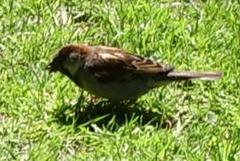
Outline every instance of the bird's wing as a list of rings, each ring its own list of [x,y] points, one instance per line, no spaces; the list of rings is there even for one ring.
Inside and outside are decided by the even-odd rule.
[[[86,68],[100,81],[102,82],[121,81],[128,81],[138,77],[143,77],[152,75],[153,76],[161,74],[161,73],[165,75],[167,73],[173,70],[173,67],[170,66],[162,63],[159,63],[150,59],[138,56],[132,55],[127,52],[117,48],[113,48],[109,47],[100,46],[95,48],[95,56],[91,57],[89,58],[92,59],[87,62],[90,62]]]

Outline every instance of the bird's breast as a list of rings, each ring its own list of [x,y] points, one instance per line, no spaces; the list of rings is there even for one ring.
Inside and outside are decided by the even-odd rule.
[[[78,73],[77,81],[74,83],[78,82],[77,84],[82,88],[90,93],[95,95],[113,100],[118,100],[116,101],[123,100],[128,100],[135,99],[140,96],[144,94],[153,88],[153,82],[151,80],[143,79],[136,79],[125,81],[120,82],[120,81],[107,82],[105,83],[98,81],[96,77],[92,74],[88,72],[82,71]]]

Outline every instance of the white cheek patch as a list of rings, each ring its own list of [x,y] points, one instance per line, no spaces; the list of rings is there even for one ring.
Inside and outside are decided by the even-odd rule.
[[[78,66],[69,66],[68,69],[72,76],[74,76],[78,70]]]
[[[65,62],[64,67],[72,76],[75,76],[76,72],[78,71],[81,64],[80,63],[68,64],[67,65]]]

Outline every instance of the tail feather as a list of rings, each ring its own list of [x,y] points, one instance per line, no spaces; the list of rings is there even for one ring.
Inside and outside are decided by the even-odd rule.
[[[202,72],[186,71],[172,71],[167,74],[167,79],[170,80],[174,80],[172,81],[177,80],[175,81],[180,80],[178,81],[183,80],[190,80],[194,79],[207,80],[214,80],[218,79],[222,76],[222,72],[214,72],[216,71],[210,72]]]

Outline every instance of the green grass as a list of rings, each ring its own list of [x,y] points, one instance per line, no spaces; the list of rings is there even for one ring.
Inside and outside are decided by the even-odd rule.
[[[191,3],[187,1],[177,2],[152,0],[114,1],[59,0],[53,1],[33,0],[4,0],[0,5],[0,146],[0,160],[123,160],[224,160],[240,160],[240,65],[240,3],[236,1],[195,1]],[[220,70],[224,71],[224,77],[218,81],[210,82],[196,81],[192,83],[184,83],[174,84],[154,90],[140,98],[137,104],[131,106],[129,110],[124,107],[105,107],[106,103],[94,108],[87,110],[88,94],[84,91],[81,103],[75,106],[81,92],[72,82],[59,74],[51,75],[44,69],[59,49],[66,44],[81,42],[119,47],[126,49],[140,55],[158,58],[176,66],[176,68],[184,70]],[[82,113],[80,119],[76,120],[74,116],[77,107],[87,111]],[[172,122],[172,127],[165,126],[165,122]],[[157,120],[148,122],[156,116]],[[104,113],[109,115],[101,117]],[[128,115],[135,112],[133,116]]]

